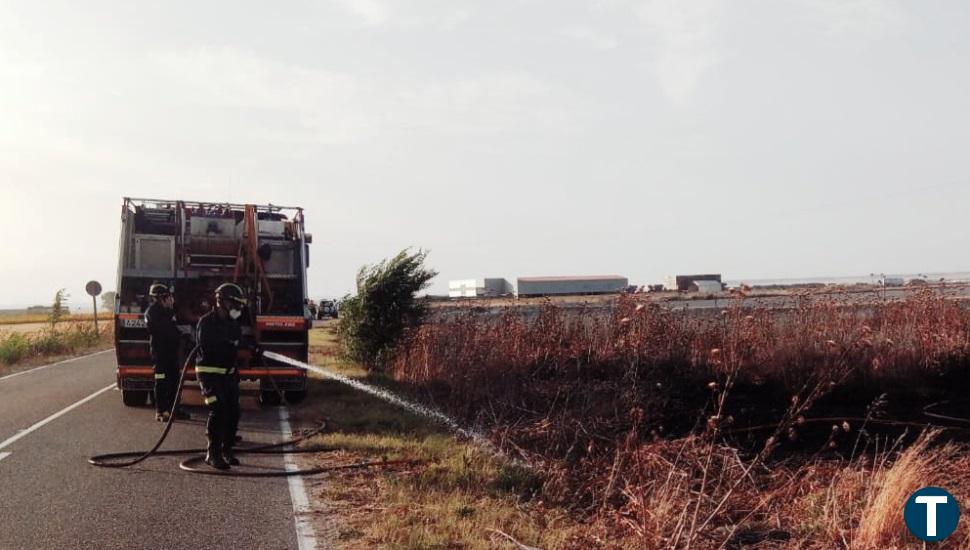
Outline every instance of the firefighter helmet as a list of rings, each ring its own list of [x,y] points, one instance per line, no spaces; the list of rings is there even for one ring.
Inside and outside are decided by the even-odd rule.
[[[155,298],[161,298],[167,296],[171,294],[170,289],[166,285],[159,283],[155,283],[150,286],[149,295]]]
[[[222,300],[231,300],[242,306],[246,305],[247,301],[241,288],[237,285],[233,283],[224,283],[215,290],[215,295]]]

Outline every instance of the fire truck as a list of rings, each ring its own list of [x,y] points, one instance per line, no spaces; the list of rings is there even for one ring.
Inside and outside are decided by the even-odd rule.
[[[180,366],[192,349],[199,318],[214,307],[214,290],[223,283],[235,282],[249,297],[249,306],[240,319],[243,340],[237,360],[241,380],[255,382],[261,404],[278,405],[282,394],[289,403],[299,402],[306,396],[306,372],[250,353],[257,346],[305,362],[308,357],[308,332],[312,325],[307,296],[307,270],[312,236],[305,232],[303,209],[298,207],[125,198],[122,205],[114,332],[117,361],[117,381],[125,406],[144,406],[155,388],[148,334],[144,314],[150,303],[148,292],[153,282],[167,285],[173,290],[178,328],[185,336],[180,351]],[[195,380],[194,369],[187,370],[186,380]]]

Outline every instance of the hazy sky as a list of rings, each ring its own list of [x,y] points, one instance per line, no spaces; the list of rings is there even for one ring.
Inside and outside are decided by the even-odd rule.
[[[462,1],[348,0],[325,2],[43,2],[0,0],[0,231],[5,238],[0,276],[0,308],[49,302],[55,288],[68,287],[76,304],[88,304],[81,288],[89,278],[114,286],[121,196],[303,205],[314,237],[311,294],[336,296],[352,289],[355,270],[411,245],[431,249],[430,263],[441,272],[434,290],[444,290],[450,277],[620,273],[643,285],[677,272],[717,271],[732,279],[966,270],[970,181],[970,5],[965,2],[817,1]]]

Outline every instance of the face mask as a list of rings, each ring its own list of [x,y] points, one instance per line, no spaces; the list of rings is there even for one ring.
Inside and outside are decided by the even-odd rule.
[[[229,310],[229,316],[234,320],[238,319],[241,315],[243,311],[236,309],[233,309]]]

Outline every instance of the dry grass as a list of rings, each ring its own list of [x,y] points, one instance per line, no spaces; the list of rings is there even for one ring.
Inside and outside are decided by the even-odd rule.
[[[367,471],[344,471],[310,482],[310,492],[329,508],[319,528],[334,530],[339,548],[389,548],[412,549],[452,548],[475,549],[515,548],[501,532],[525,544],[548,549],[576,549],[603,546],[596,538],[597,527],[588,526],[560,506],[548,505],[535,498],[540,481],[535,473],[490,455],[457,440],[422,419],[328,381],[314,380],[309,398],[294,414],[310,418],[326,417],[332,429],[312,442],[341,449],[323,460],[330,464],[342,464],[367,459],[405,460],[408,464]],[[392,380],[369,374],[358,366],[343,361],[337,354],[336,334],[331,326],[311,331],[311,362],[372,383],[399,389]],[[610,548],[629,547],[619,538]],[[607,535],[604,526],[599,534]]]
[[[970,494],[970,483],[965,476],[970,464],[966,456],[967,446],[950,444],[933,445],[940,433],[926,431],[908,447],[882,451],[852,463],[817,464],[798,472],[811,480],[798,482],[798,493],[784,519],[795,527],[803,548],[822,549],[826,548],[871,549],[900,549],[920,547],[904,526],[902,514],[903,504],[912,492],[922,487],[944,486],[962,503]],[[970,541],[970,530],[962,524],[951,538],[937,546],[941,548],[966,548]]]
[[[10,331],[0,330],[0,373],[7,371],[13,366],[23,367],[83,353],[97,349],[102,349],[110,345],[113,332],[111,326],[104,324],[96,332],[92,324],[84,323],[60,323],[55,330],[45,329],[28,332]]]
[[[14,313],[16,314],[0,314],[0,325],[28,324],[49,323],[49,316],[45,314]],[[61,318],[60,323],[75,322],[93,321],[94,317],[92,312],[87,314],[70,314]],[[110,312],[99,312],[98,319],[110,321],[114,318],[114,314]]]
[[[899,520],[904,499],[915,488],[936,481],[960,494],[964,482],[956,476],[941,478],[940,471],[970,472],[960,457],[965,447],[931,445],[931,436],[886,447],[900,435],[872,431],[880,419],[865,407],[884,391],[898,414],[908,401],[936,399],[966,391],[965,369],[970,363],[970,313],[941,293],[919,292],[901,301],[860,303],[801,295],[796,309],[780,310],[734,306],[718,317],[672,312],[632,296],[621,298],[609,312],[568,312],[550,304],[532,318],[510,310],[498,316],[475,312],[437,319],[417,329],[400,348],[390,371],[407,390],[445,408],[468,423],[487,430],[502,448],[540,466],[544,475],[537,499],[568,508],[573,516],[607,529],[607,540],[633,536],[641,548],[900,548],[912,543]],[[865,416],[864,432],[855,419],[818,426],[811,416]],[[751,432],[738,430],[754,423],[767,426]],[[953,540],[966,541],[965,530]]]

